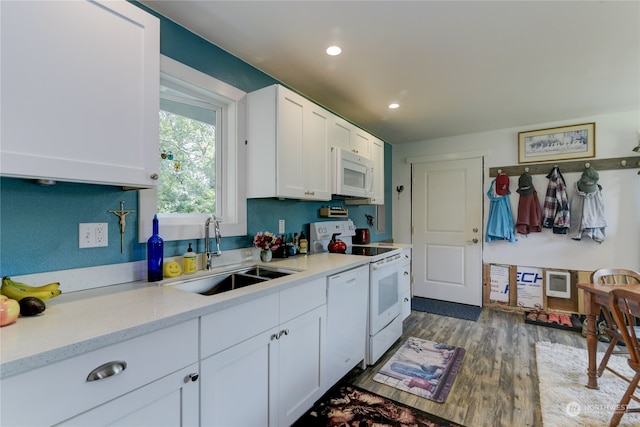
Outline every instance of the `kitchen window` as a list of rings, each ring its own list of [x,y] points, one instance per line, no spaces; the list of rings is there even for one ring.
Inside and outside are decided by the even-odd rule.
[[[243,179],[240,172],[244,170],[244,92],[236,88],[162,55],[161,60],[160,93],[160,177],[157,189],[140,190],[139,205],[139,242],[145,242],[151,234],[151,220],[157,212],[161,227],[161,236],[167,241],[204,238],[204,220],[213,213],[221,220],[221,231],[224,236],[246,235],[246,198]]]

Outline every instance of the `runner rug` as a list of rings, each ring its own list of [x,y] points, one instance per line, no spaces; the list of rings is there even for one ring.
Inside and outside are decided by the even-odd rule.
[[[607,426],[617,405],[628,387],[629,384],[606,369],[598,380],[598,390],[586,388],[588,359],[586,350],[549,342],[538,342],[535,346],[543,427],[596,427]],[[628,366],[625,357],[613,355],[607,364],[628,377],[633,377],[633,370]],[[624,414],[619,427],[640,426],[640,414]],[[597,360],[599,362],[604,352],[599,352]],[[639,406],[632,400],[629,406],[636,407]]]
[[[451,317],[467,320],[477,321],[482,311],[482,307],[464,304],[455,303],[427,298],[417,297],[413,297],[411,301],[411,306],[412,310],[426,312]]]
[[[292,427],[360,426],[437,427],[462,427],[461,425],[391,400],[352,385],[341,385],[333,388],[318,401],[311,410],[297,421]]]
[[[465,349],[442,343],[438,343],[410,336],[396,352],[375,375],[373,380],[416,395],[431,400],[441,403],[445,401],[460,367],[465,354]]]

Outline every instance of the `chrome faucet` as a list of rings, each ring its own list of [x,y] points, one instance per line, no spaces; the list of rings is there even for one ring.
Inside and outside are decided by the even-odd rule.
[[[220,225],[220,220],[214,216],[209,216],[205,223],[205,246],[206,266],[206,270],[211,270],[212,266],[212,256],[221,256],[222,253],[220,247],[221,240]],[[210,226],[212,218],[214,223],[214,234],[216,241],[216,251],[212,253],[210,250]]]

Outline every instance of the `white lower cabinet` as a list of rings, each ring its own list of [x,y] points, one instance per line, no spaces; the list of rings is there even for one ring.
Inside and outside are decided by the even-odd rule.
[[[11,377],[2,379],[0,426],[39,426],[63,424],[100,426],[107,425],[197,425],[199,395],[197,382],[198,340],[198,319],[190,321],[134,338]]]
[[[201,324],[201,346],[203,350],[201,366],[201,426],[247,427],[288,426],[296,420],[324,393],[326,386],[323,379],[326,319],[326,279],[322,278],[203,317]],[[235,336],[233,345],[226,337]]]
[[[151,427],[164,426],[170,427],[181,426],[199,426],[199,406],[198,367],[196,363],[190,366],[91,410],[58,425],[61,426],[79,426],[77,427],[104,425],[113,426],[147,426]]]

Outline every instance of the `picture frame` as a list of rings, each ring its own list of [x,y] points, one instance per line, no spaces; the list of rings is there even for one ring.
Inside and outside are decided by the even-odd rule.
[[[595,122],[581,124],[521,132],[518,133],[518,163],[524,163],[541,162],[587,158],[591,158],[595,157]]]

